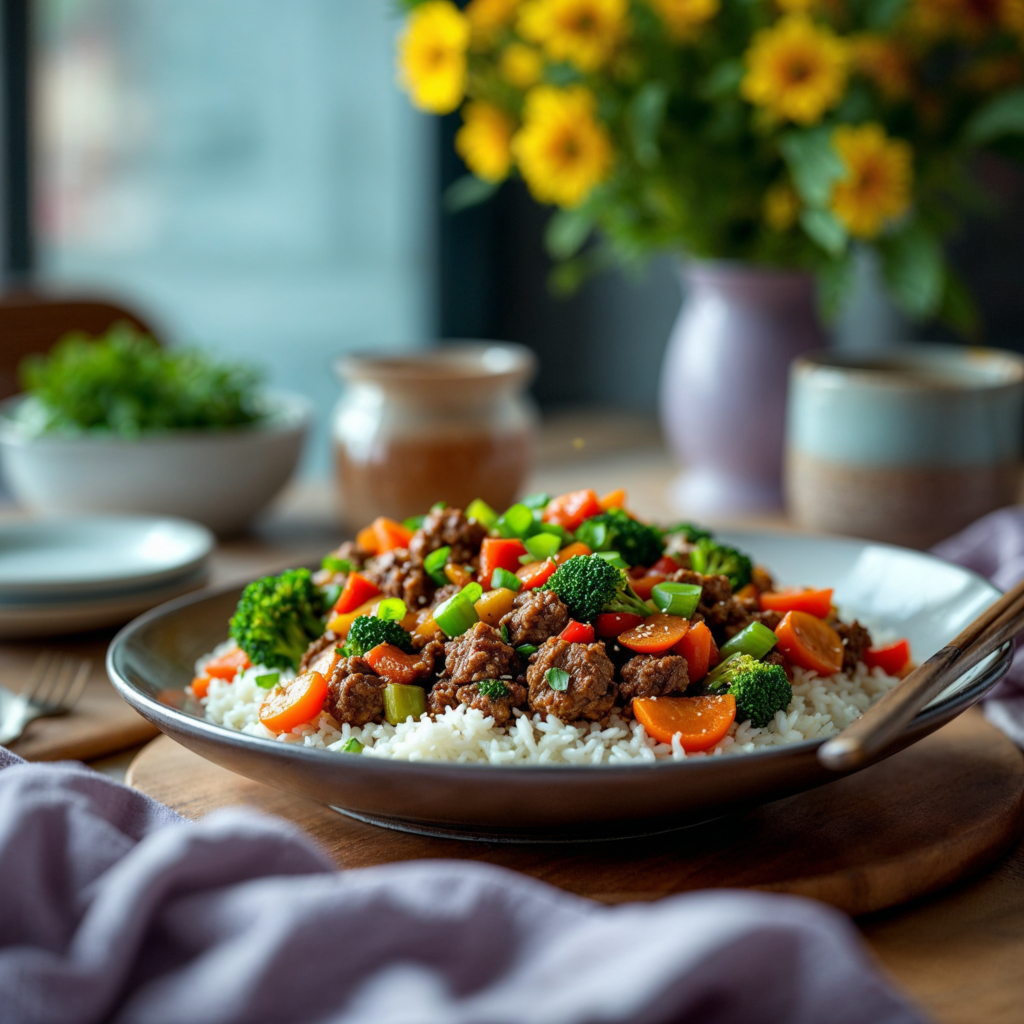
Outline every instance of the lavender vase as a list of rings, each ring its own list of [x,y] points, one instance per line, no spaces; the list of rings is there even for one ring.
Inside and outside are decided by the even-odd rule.
[[[669,340],[662,372],[660,402],[662,425],[670,447],[685,468],[673,486],[673,500],[681,511],[698,516],[766,511],[782,507],[782,465],[788,368],[796,356],[824,346],[826,337],[817,314],[812,278],[799,273],[762,269],[738,263],[711,261],[684,263],[680,270],[685,298]]]

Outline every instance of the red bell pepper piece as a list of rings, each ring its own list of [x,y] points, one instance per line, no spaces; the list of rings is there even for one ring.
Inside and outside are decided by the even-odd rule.
[[[648,600],[655,585],[666,581],[668,577],[662,574],[651,574],[632,579],[630,582],[632,588],[642,600]]]
[[[515,574],[521,567],[519,557],[527,553],[526,548],[520,540],[516,539],[494,538],[485,538],[482,543],[480,553],[479,579],[485,587],[489,587],[494,570],[498,568],[502,568]]]
[[[633,613],[600,613],[596,619],[595,626],[597,636],[604,638],[616,637],[628,630],[632,629],[643,621],[643,617]]]
[[[595,636],[595,632],[594,627],[586,623],[582,623],[572,619],[559,635],[560,638],[570,643],[580,643],[589,644],[594,642]]]
[[[648,574],[673,575],[680,567],[678,563],[670,556],[664,555],[648,569]]]
[[[895,676],[900,674],[906,667],[910,660],[911,654],[909,642],[905,639],[901,639],[893,643],[879,648],[871,648],[866,650],[863,655],[863,661],[870,669],[881,668],[886,674]]]
[[[685,635],[672,649],[672,653],[680,655],[687,658],[689,681],[696,682],[703,678],[709,670],[711,663],[711,652],[715,644],[710,630],[704,622],[700,622],[690,628]]]
[[[546,507],[544,514],[545,521],[554,523],[571,532],[575,532],[586,519],[599,514],[603,511],[599,499],[593,490],[587,489],[564,494],[552,499]]]
[[[376,585],[360,573],[352,572],[348,576],[344,587],[333,607],[333,614],[345,614],[355,610],[380,593]]]
[[[548,559],[542,562],[533,562],[520,568],[516,574],[521,581],[523,590],[534,589],[544,584],[556,570],[557,566],[553,560]]]
[[[759,597],[760,607],[764,610],[771,610],[784,613],[791,611],[802,611],[823,619],[827,618],[831,607],[833,590],[829,589],[808,589],[761,593]]]

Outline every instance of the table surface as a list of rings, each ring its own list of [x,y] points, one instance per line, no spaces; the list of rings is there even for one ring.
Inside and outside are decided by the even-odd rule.
[[[1024,1017],[1024,845],[1022,840],[1002,861],[981,876],[909,906],[859,920],[860,929],[882,965],[903,989],[943,1024],[1015,1024]],[[538,464],[529,489],[559,491],[590,486],[601,492],[625,486],[632,510],[663,522],[678,515],[670,494],[676,470],[659,442],[654,424],[644,418],[572,415],[550,421],[542,436]],[[317,559],[344,536],[337,517],[337,498],[327,484],[293,485],[249,536],[222,543],[212,561],[211,584],[241,582],[265,572]],[[121,779],[147,733],[145,725],[134,724],[142,732],[125,751],[88,761],[98,770]],[[0,670],[17,666],[22,673],[42,644],[0,644]],[[101,655],[108,637],[96,635],[60,643],[68,654]],[[762,518],[756,525],[787,529],[783,516]],[[89,758],[85,737],[83,752],[76,756]]]

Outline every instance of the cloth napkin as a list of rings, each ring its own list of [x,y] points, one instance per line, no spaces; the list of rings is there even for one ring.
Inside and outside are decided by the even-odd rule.
[[[282,822],[241,810],[223,811],[191,824],[151,799],[77,764],[27,764],[0,747],[0,1019],[6,1024],[226,1024],[230,1022],[410,1024],[616,1024],[920,1024],[924,1019],[879,976],[849,919],[824,905],[798,898],[734,891],[701,892],[644,904],[605,907],[504,869],[467,862],[422,861],[340,872],[298,832]]]
[[[938,556],[966,567],[985,577],[1001,590],[1008,590],[1024,579],[1024,506],[1013,506],[990,513],[953,537],[935,546],[931,551]],[[1024,659],[1019,656],[1021,640],[1017,643],[1014,660],[1006,676],[990,693],[984,703],[985,716],[1019,746],[1024,747]]]

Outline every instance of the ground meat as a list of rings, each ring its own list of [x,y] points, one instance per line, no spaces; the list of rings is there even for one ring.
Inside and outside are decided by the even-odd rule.
[[[445,709],[463,704],[479,710],[484,714],[492,717],[498,727],[507,725],[511,718],[513,708],[522,708],[526,706],[528,695],[527,688],[520,683],[508,680],[500,681],[505,690],[504,695],[495,696],[493,692],[481,693],[477,683],[460,685],[450,679],[443,679],[437,683],[429,693],[427,703],[430,714],[436,716],[443,713]]]
[[[500,625],[506,627],[513,647],[529,644],[540,645],[563,630],[570,620],[568,609],[557,595],[551,592],[534,589],[517,594],[512,610],[500,620]]]
[[[479,620],[473,627],[459,637],[448,642],[445,648],[445,675],[457,684],[466,684],[487,679],[509,679],[518,674],[518,658],[513,647],[504,643],[497,629]]]
[[[440,674],[444,661],[446,637],[439,630],[420,647],[417,642],[419,638],[414,638],[413,647],[419,649],[420,659],[427,669],[427,674],[432,675]]]
[[[346,560],[351,563],[355,570],[360,570],[370,557],[372,553],[364,549],[355,541],[346,541],[329,554],[333,557]],[[313,581],[322,587],[333,584],[343,585],[347,577],[347,572],[336,572],[329,569],[320,569],[313,573]]]
[[[564,722],[583,720],[597,721],[607,716],[616,702],[617,694],[613,666],[601,642],[590,644],[569,643],[553,636],[532,657],[527,673],[529,688],[529,707],[533,712],[556,716]],[[567,688],[561,691],[552,689],[546,675],[551,668],[560,668],[570,673]]]
[[[761,566],[753,566],[751,576],[751,581],[759,592],[774,591],[774,581],[767,569]]]
[[[836,621],[832,623],[833,627],[839,635],[843,643],[844,648],[843,671],[851,671],[862,658],[865,650],[872,646],[872,639],[869,631],[855,620],[849,624]]]
[[[700,585],[702,589],[701,599],[697,609],[711,629],[723,625],[729,620],[731,607],[732,589],[727,577],[720,575],[704,575],[692,569],[680,569],[670,577],[675,582]]]
[[[443,508],[429,512],[420,528],[415,532],[409,544],[409,553],[414,563],[421,564],[429,553],[444,546],[451,547],[449,561],[459,564],[466,564],[478,555],[482,542],[487,536],[486,528],[475,520],[469,521],[460,508]]]
[[[435,608],[445,601],[459,592],[462,588],[456,584],[449,583],[439,588],[434,594],[431,603],[431,607]]]
[[[722,631],[726,639],[730,639],[751,623],[757,621],[774,631],[783,618],[782,614],[773,610],[760,610],[757,606],[756,599],[741,599],[734,596],[730,599],[728,617],[722,627]]]
[[[785,672],[788,680],[792,682],[793,677],[792,668],[788,661],[782,653],[776,650],[772,650],[762,659],[765,664],[781,666]]]
[[[620,672],[619,694],[621,702],[628,702],[634,698],[657,697],[683,693],[688,685],[688,666],[685,658],[677,655],[658,656],[652,655],[637,655],[625,663]]]
[[[402,598],[409,609],[416,610],[428,604],[433,596],[436,588],[434,583],[419,564],[415,563],[405,549],[395,549],[370,558],[362,572],[385,596]]]
[[[381,721],[384,713],[383,696],[384,680],[376,675],[370,667],[361,657],[340,659],[328,683],[328,692],[322,709],[329,714],[340,724],[347,723],[356,727]]]
[[[345,642],[331,630],[327,630],[322,636],[310,643],[300,662],[299,669],[300,674],[306,671],[318,658],[324,651],[332,651],[335,646],[341,645]]]

